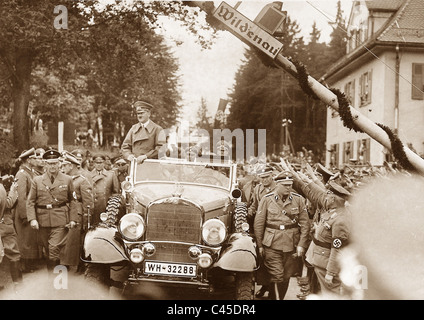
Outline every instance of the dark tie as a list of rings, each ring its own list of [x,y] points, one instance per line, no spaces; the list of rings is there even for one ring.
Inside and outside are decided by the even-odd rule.
[[[54,176],[50,176],[51,183],[53,184],[55,179],[55,177]]]

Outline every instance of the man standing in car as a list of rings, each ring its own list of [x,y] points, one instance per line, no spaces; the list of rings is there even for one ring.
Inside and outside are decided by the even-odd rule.
[[[130,161],[136,158],[138,163],[142,163],[146,159],[157,159],[158,157],[159,149],[166,144],[166,136],[162,127],[153,122],[150,118],[151,112],[154,107],[151,103],[146,100],[144,101],[137,101],[134,105],[135,110],[137,115],[138,123],[133,125],[128,132],[121,146],[121,151],[124,158]]]

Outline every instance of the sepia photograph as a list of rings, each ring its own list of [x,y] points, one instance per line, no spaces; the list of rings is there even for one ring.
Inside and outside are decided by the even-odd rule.
[[[424,300],[423,243],[424,169],[424,0],[295,0],[279,1],[1,0],[0,11],[0,300],[77,300],[158,302],[158,317],[265,316],[272,300],[303,301]]]

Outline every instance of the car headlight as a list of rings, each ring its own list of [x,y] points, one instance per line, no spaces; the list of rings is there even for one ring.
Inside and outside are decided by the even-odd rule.
[[[225,225],[221,220],[217,219],[211,219],[206,221],[203,225],[202,230],[202,238],[208,245],[215,246],[220,244],[225,240],[227,231]]]
[[[125,191],[125,192],[129,192],[132,188],[132,186],[131,182],[124,180],[121,184],[121,189]]]
[[[133,241],[138,239],[144,234],[145,228],[144,220],[143,219],[139,214],[135,213],[128,213],[122,217],[119,223],[119,230],[123,237],[128,240],[132,240]]]

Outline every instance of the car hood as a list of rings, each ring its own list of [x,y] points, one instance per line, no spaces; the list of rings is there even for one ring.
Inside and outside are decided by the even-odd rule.
[[[153,201],[169,197],[180,197],[191,201],[203,207],[206,212],[217,208],[224,207],[230,198],[230,191],[223,189],[214,187],[185,184],[174,184],[152,183],[143,183],[137,185],[132,193],[135,200],[141,203],[142,205],[147,207],[148,204]]]

